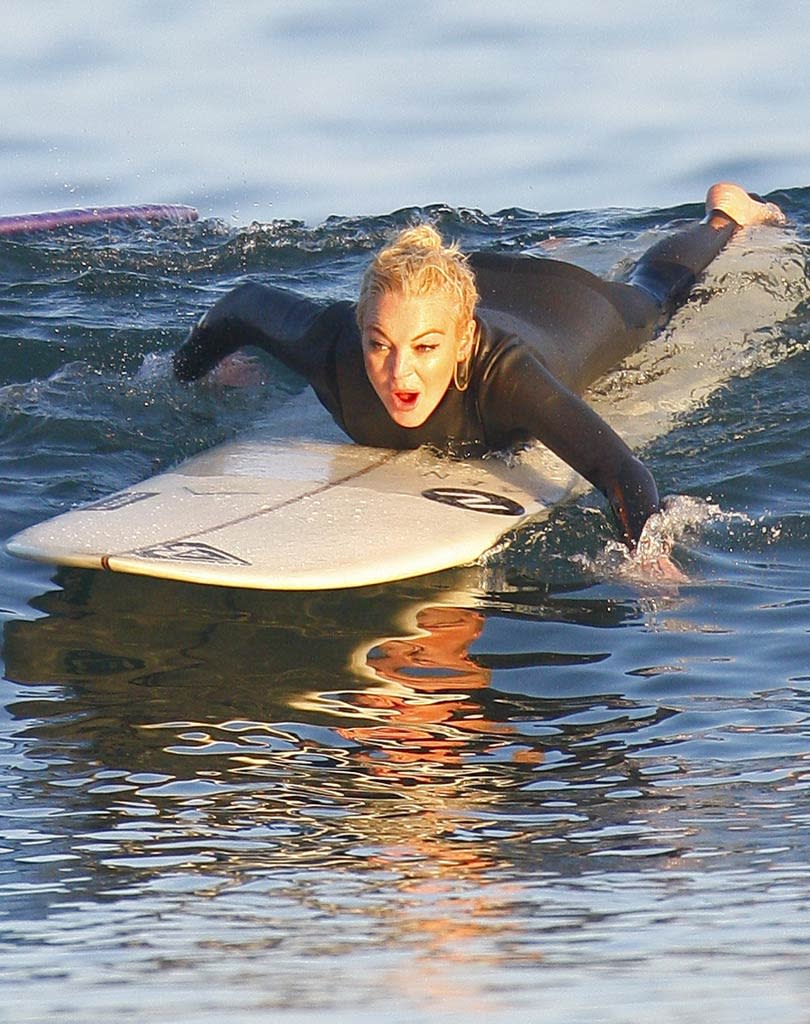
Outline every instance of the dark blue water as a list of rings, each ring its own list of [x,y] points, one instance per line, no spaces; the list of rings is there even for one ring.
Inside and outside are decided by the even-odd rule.
[[[799,307],[755,340],[755,364],[677,422],[646,454],[665,491],[716,503],[724,512],[680,537],[676,551],[692,582],[672,590],[632,583],[601,562],[611,525],[588,496],[480,566],[356,592],[281,595],[190,586],[79,570],[52,571],[2,556],[3,657],[0,834],[2,969],[16,1019],[257,1019],[286,1009],[292,1019],[535,1019],[538,1003],[551,1001],[554,1020],[632,1020],[626,1004],[659,1008],[665,1017],[801,1020],[808,951],[809,616],[810,504],[806,440],[810,371],[806,312]],[[167,357],[199,311],[246,273],[320,295],[350,295],[371,249],[413,210],[390,216],[230,230],[215,220],[188,227],[85,230],[2,242],[0,445],[2,535],[125,485],[252,424],[274,418],[302,388],[299,380],[267,365],[268,384],[245,391],[175,385]],[[564,233],[571,251],[619,254],[696,209],[556,215],[435,208],[426,212],[468,246],[533,249]],[[793,261],[810,224],[807,190],[791,189],[779,195],[794,221]],[[764,288],[779,291],[787,264],[768,268]],[[712,305],[704,290],[692,306]]]
[[[671,521],[688,585],[665,588],[635,581],[611,553],[611,527],[598,500],[586,495],[475,567],[353,592],[284,595],[198,587],[29,564],[0,553],[0,1017],[15,1022],[126,1020],[407,1022],[492,1021],[805,1022],[810,966],[810,642],[810,360],[806,244],[810,234],[805,7],[794,3],[651,6],[406,3],[389,12],[347,1],[167,5],[128,0],[105,18],[90,0],[65,6],[7,3],[0,18],[3,213],[96,203],[195,202],[204,216],[197,226],[89,230],[0,241],[0,537],[141,479],[211,444],[283,415],[301,397],[301,381],[265,362],[265,384],[241,391],[173,383],[168,355],[216,296],[247,275],[319,296],[352,297],[365,262],[390,231],[422,211],[467,247],[556,253],[608,274],[677,222],[700,214],[702,193],[713,178],[735,177],[782,202],[793,223],[784,240],[740,240],[651,355],[612,380],[607,391],[674,380],[667,358],[720,385],[701,402],[671,388],[661,401],[682,406],[673,425],[644,450],[664,492],[693,502]]]

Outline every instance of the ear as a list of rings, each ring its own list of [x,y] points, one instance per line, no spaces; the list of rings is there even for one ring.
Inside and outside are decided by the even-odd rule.
[[[476,331],[476,323],[474,319],[470,319],[461,330],[457,352],[457,362],[461,363],[468,359],[472,351],[474,343]]]

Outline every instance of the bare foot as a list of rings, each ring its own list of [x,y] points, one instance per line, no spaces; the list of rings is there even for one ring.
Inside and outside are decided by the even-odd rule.
[[[710,187],[706,199],[706,211],[709,216],[714,212],[718,211],[730,218],[739,226],[744,226],[761,224],[782,225],[786,223],[785,215],[776,204],[755,199],[740,186],[729,182],[719,182]]]

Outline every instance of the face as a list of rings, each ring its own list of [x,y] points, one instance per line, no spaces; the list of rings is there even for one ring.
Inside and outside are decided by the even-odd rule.
[[[417,427],[423,424],[436,408],[450,385],[456,364],[468,358],[476,328],[473,320],[459,322],[454,308],[444,296],[405,296],[398,292],[382,293],[370,302],[362,332],[362,342],[366,372],[373,387],[392,419],[402,427]]]

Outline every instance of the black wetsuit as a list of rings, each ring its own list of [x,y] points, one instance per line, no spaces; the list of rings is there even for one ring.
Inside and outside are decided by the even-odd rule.
[[[626,542],[633,548],[648,517],[658,509],[658,494],[652,476],[611,428],[579,396],[586,387],[652,337],[685,298],[696,277],[722,248],[735,227],[731,221],[719,227],[701,223],[674,235],[650,249],[634,267],[628,283],[607,282],[574,265],[548,259],[481,253],[470,256],[481,298],[476,314],[478,344],[472,364],[469,388],[460,392],[452,383],[435,410],[420,427],[402,427],[391,419],[367,377],[353,303],[321,304],[281,289],[250,282],[239,286],[212,307],[174,356],[175,375],[184,382],[202,376],[226,355],[245,345],[259,346],[305,377],[342,430],[359,444],[400,449],[427,445],[469,455],[498,451],[538,439],[603,493],[618,518]]]

